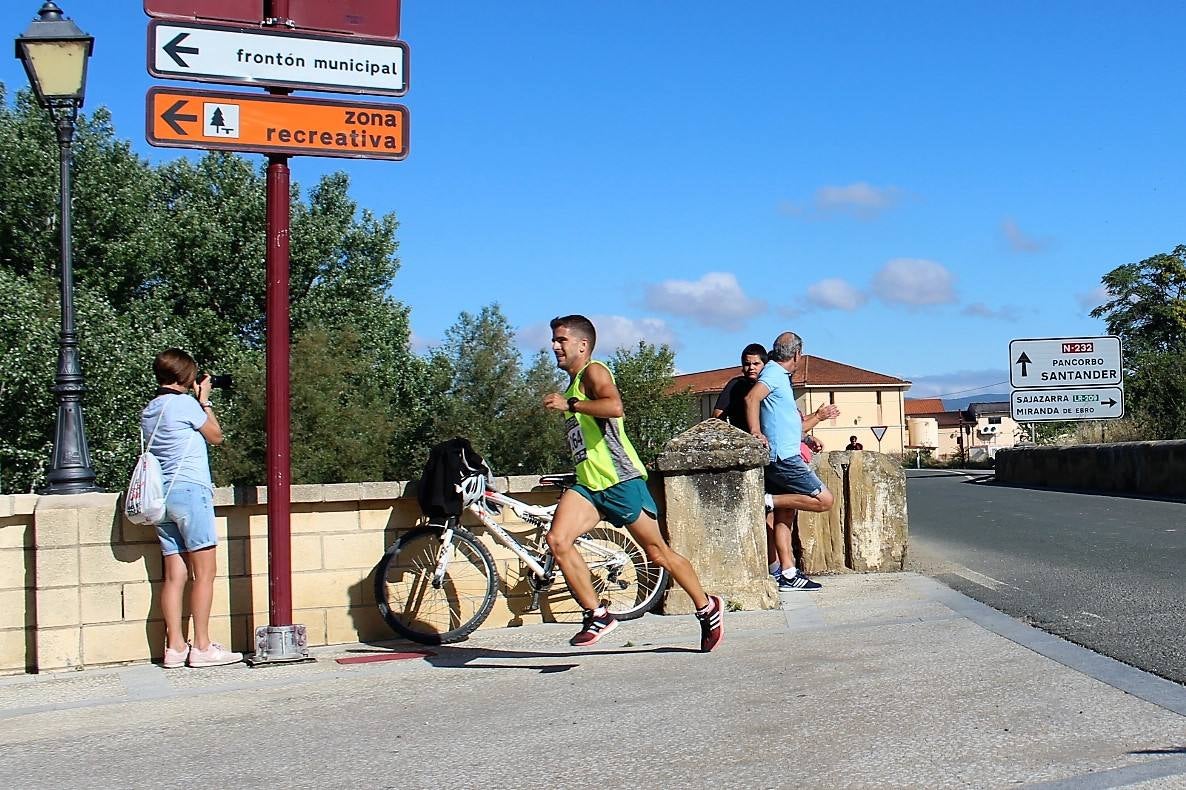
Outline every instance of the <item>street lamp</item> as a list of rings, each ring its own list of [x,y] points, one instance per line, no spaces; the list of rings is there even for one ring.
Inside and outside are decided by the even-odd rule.
[[[55,126],[60,152],[60,253],[61,323],[58,364],[53,391],[58,404],[52,461],[42,494],[73,494],[97,490],[85,434],[81,399],[85,389],[79,358],[73,298],[71,199],[72,142],[77,114],[84,101],[87,62],[92,52],[94,39],[78,28],[52,0],[47,0],[23,35],[16,39],[16,57],[21,60],[40,105],[48,111]]]

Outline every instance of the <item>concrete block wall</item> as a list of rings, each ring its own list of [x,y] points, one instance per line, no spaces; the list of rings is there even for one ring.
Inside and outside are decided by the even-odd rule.
[[[1002,449],[996,456],[994,473],[997,482],[1083,491],[1186,498],[1186,440],[1169,440],[1069,446],[1049,446]]]
[[[32,573],[33,545],[33,511],[38,497],[31,495],[0,495],[0,673],[23,671],[32,665],[33,655],[31,622],[36,611]]]
[[[154,528],[131,524],[121,517],[117,493],[65,496],[0,496],[0,673],[53,670],[158,659],[165,638],[158,597],[164,571]],[[293,486],[291,496],[293,621],[306,626],[311,646],[393,638],[394,634],[379,616],[373,597],[373,569],[398,532],[420,521],[418,506],[407,482]],[[215,490],[218,566],[211,626],[213,638],[237,650],[252,651],[255,627],[268,624],[268,590],[266,489],[222,489]],[[579,621],[580,613],[560,581],[541,601],[541,611],[525,612],[531,594],[517,558],[480,528],[478,533],[493,553],[501,577],[502,595],[483,627],[502,627],[542,621]],[[499,478],[499,488],[534,504],[555,502],[555,490],[533,490],[537,477]],[[508,510],[500,516],[503,526],[523,542],[537,539],[536,529],[517,521]]]

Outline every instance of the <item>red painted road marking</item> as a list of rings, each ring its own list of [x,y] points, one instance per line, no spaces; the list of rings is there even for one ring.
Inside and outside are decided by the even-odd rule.
[[[335,661],[340,664],[358,664],[385,661],[402,660],[424,658],[436,655],[435,653],[428,651],[420,652],[401,652],[383,653],[339,658]]]

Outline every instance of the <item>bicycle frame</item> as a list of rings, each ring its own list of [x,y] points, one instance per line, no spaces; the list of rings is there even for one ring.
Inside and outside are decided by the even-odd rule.
[[[545,547],[540,551],[547,559],[547,568],[493,518],[485,503],[490,501],[496,505],[510,508],[522,521],[541,527],[540,543],[549,532],[557,505],[543,506],[531,505],[491,489],[486,489],[483,501],[471,503],[465,507],[494,535],[497,540],[516,555],[538,579],[549,581],[553,574],[550,550]],[[600,557],[600,561],[590,567],[617,566],[619,572],[629,561],[629,556],[625,552],[608,550],[583,536],[579,536],[576,542],[585,550]],[[440,585],[448,565],[452,534],[452,522],[444,527],[441,549],[434,573],[434,585]],[[616,578],[616,573],[611,573],[610,578]]]

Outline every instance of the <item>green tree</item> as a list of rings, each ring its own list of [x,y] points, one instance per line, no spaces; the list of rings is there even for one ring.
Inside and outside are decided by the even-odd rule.
[[[262,443],[263,423],[245,400],[239,416],[236,398],[249,398],[252,371],[262,374],[265,287],[264,170],[237,156],[218,153],[153,167],[132,153],[128,142],[117,139],[106,110],[80,117],[75,146],[74,250],[81,359],[89,390],[84,397],[87,432],[100,485],[121,489],[134,453],[139,410],[152,393],[151,358],[165,345],[179,345],[194,354],[205,371],[239,373],[243,386],[219,406],[238,441],[254,430]],[[359,416],[384,461],[365,470],[376,477],[407,476],[432,435],[429,392],[440,382],[428,365],[409,351],[408,309],[389,295],[398,267],[395,215],[375,216],[349,198],[349,179],[341,173],[326,176],[306,194],[293,184],[290,297],[294,340],[324,333],[324,344],[343,353],[356,369],[345,396],[311,387],[293,387],[293,412],[313,415],[342,396],[353,410],[373,410]],[[52,439],[54,408],[49,389],[56,364],[57,298],[57,146],[46,114],[23,91],[10,106],[0,88],[0,273],[0,491],[26,490],[36,485]],[[331,482],[334,474],[361,474],[356,468],[299,457],[335,440],[310,434],[294,445],[294,465],[309,482]],[[234,477],[245,482],[263,483],[263,458],[248,445],[235,461]]]
[[[1162,253],[1135,263],[1124,264],[1109,272],[1101,279],[1110,299],[1092,311],[1091,316],[1105,319],[1108,331],[1121,337],[1125,355],[1127,408],[1146,428],[1152,438],[1186,438],[1186,278],[1186,246],[1180,245],[1168,254]]]
[[[697,419],[695,398],[687,392],[672,392],[675,368],[673,352],[667,344],[655,345],[641,340],[635,349],[618,348],[609,362],[623,400],[627,433],[644,464],[651,465],[671,438],[692,425]]]
[[[359,482],[384,478],[387,450],[394,427],[390,399],[364,363],[363,345],[357,333],[350,329],[330,331],[309,327],[296,340],[293,347],[290,382],[291,400],[292,483]],[[216,480],[219,484],[263,485],[266,451],[264,427],[267,395],[265,371],[260,354],[245,357],[235,369],[235,395],[223,421],[227,441],[211,457]]]

